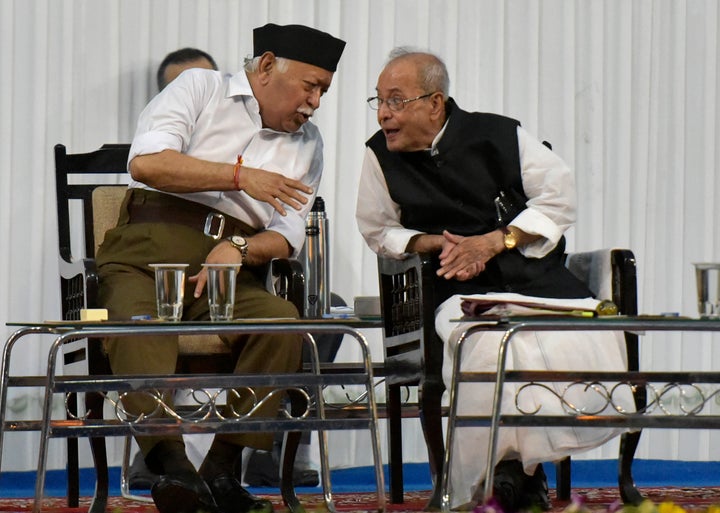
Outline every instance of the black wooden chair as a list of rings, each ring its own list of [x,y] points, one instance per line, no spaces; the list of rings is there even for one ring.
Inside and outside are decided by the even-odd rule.
[[[96,151],[80,154],[68,154],[64,145],[58,144],[55,149],[57,210],[58,217],[60,281],[63,320],[79,320],[81,310],[98,307],[98,278],[94,255],[107,230],[115,225],[129,177],[126,170],[129,144],[106,144]],[[216,336],[181,336],[177,372],[232,372],[229,348]],[[69,374],[111,374],[100,340],[77,340],[64,346],[64,373]],[[283,259],[272,262],[268,270],[268,282],[277,293],[295,304],[299,311],[303,312],[304,280],[301,265],[296,260]],[[90,441],[96,472],[96,491],[90,511],[94,513],[105,511],[108,493],[108,468],[105,438],[91,437]],[[77,507],[79,495],[79,464],[77,439],[68,438],[68,501],[70,507]],[[103,410],[103,395],[96,393],[85,393],[85,407],[88,417],[101,419]],[[286,450],[283,464],[285,475],[291,475],[295,454],[294,450]],[[69,415],[77,415],[78,409],[77,397],[71,396],[68,402]],[[123,465],[123,475],[127,467],[128,450]],[[291,440],[290,446],[297,446],[297,440]],[[73,247],[73,240],[80,241]]]
[[[403,502],[402,448],[402,417],[420,417],[427,446],[430,468],[433,481],[433,492],[425,509],[438,511],[441,506],[440,477],[443,471],[444,445],[442,418],[447,412],[441,402],[444,387],[442,377],[443,346],[434,329],[435,298],[432,283],[435,270],[429,255],[416,254],[404,260],[378,257],[381,305],[384,333],[388,428],[391,503]],[[598,298],[605,294],[617,305],[620,314],[630,315],[637,314],[637,297],[636,264],[632,251],[623,249],[612,249],[567,255],[567,265],[572,272],[587,284]],[[621,435],[618,475],[621,497],[627,503],[638,504],[642,499],[632,479],[631,465],[640,435],[639,431]],[[562,500],[570,499],[570,457],[557,463],[557,497]],[[639,363],[637,334],[625,333],[629,370],[638,370]],[[403,403],[400,398],[401,388],[413,385],[418,386],[418,402],[414,404]],[[645,404],[644,390],[638,389],[635,396],[636,406],[641,409]]]

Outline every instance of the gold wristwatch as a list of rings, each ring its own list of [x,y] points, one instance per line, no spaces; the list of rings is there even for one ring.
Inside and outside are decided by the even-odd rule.
[[[518,237],[516,233],[512,231],[507,227],[502,227],[503,237],[503,242],[506,250],[511,250],[516,248],[518,241]]]

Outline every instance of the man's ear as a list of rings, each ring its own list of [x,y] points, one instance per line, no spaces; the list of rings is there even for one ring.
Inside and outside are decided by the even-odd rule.
[[[258,76],[260,80],[261,84],[265,85],[269,81],[270,77],[275,65],[276,61],[275,55],[271,52],[267,51],[261,55],[258,65]]]
[[[431,106],[431,118],[436,119],[439,117],[444,117],[445,109],[445,101],[444,96],[442,92],[435,92],[429,99]]]

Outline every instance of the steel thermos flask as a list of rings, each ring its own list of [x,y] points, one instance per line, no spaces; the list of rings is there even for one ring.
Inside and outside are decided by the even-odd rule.
[[[306,291],[304,308],[305,318],[320,318],[330,313],[329,254],[328,227],[328,220],[326,216],[324,201],[319,195],[315,200],[306,220],[306,238],[300,261],[303,265]]]

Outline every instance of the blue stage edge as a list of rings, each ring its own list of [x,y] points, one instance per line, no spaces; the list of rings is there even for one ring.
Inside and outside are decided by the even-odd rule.
[[[682,486],[699,487],[720,486],[720,462],[693,462],[654,460],[634,460],[633,469],[636,484],[641,487]],[[617,462],[613,460],[574,460],[572,464],[572,486],[579,488],[602,487],[613,487],[617,485]],[[375,490],[375,479],[372,466],[333,470],[332,475],[333,493],[367,492]],[[34,495],[35,472],[3,472],[0,476],[0,497],[30,497]],[[404,464],[405,482],[405,490],[429,490],[431,481],[427,464],[423,463]],[[65,471],[48,471],[46,482],[46,496],[64,496],[66,484]],[[81,469],[81,496],[91,496],[94,488],[94,473],[92,469]],[[119,495],[119,467],[110,468],[111,495]],[[545,467],[550,486],[553,487],[555,482],[555,467],[547,463]],[[278,493],[278,489],[266,488],[250,488],[256,494]],[[308,493],[319,492],[320,488],[298,488],[297,493]]]

